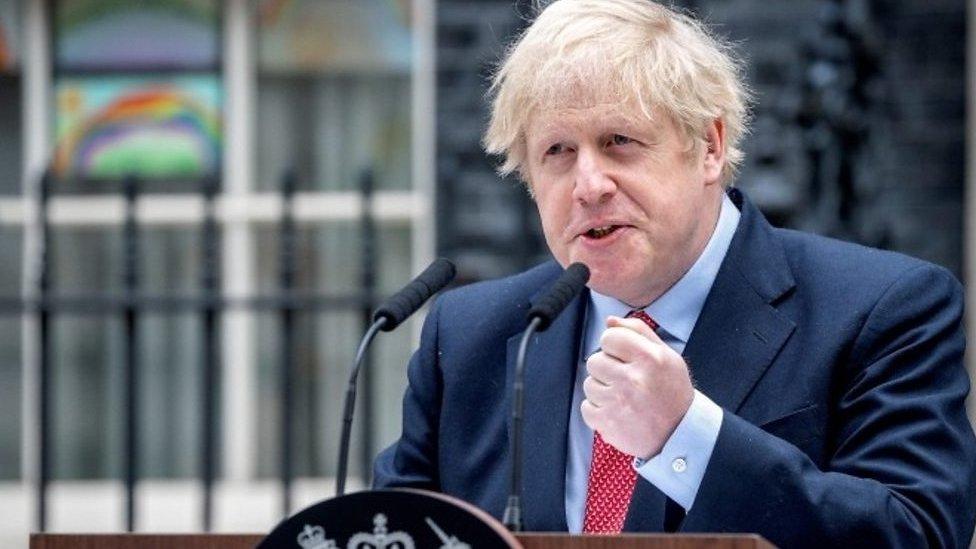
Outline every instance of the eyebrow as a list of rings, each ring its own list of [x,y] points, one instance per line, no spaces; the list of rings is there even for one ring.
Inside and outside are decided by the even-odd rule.
[[[634,122],[633,117],[626,116],[621,113],[611,113],[599,119],[596,128],[600,134],[610,134],[625,133],[631,136],[638,136],[644,138],[640,140],[657,141],[661,131],[660,124],[654,124],[649,121],[644,124],[638,124]],[[530,136],[526,133],[526,145],[549,146],[544,144],[561,141],[559,134],[565,131],[568,125],[571,129],[580,126],[589,127],[581,124],[567,124],[562,120],[566,117],[558,117],[554,116],[545,121],[534,135]]]

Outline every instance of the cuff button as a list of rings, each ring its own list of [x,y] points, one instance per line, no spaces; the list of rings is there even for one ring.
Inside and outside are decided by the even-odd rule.
[[[678,458],[674,459],[671,463],[672,470],[677,473],[683,473],[687,468],[687,464],[684,458]]]

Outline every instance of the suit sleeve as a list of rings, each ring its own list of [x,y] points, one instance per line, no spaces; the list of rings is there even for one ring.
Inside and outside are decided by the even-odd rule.
[[[826,465],[822,470],[797,447],[764,431],[726,410],[717,441],[695,503],[682,526],[682,531],[724,531],[757,532],[782,547],[846,546],[869,547],[968,547],[973,532],[976,483],[976,442],[964,408],[970,382],[963,365],[962,288],[948,272],[931,266],[919,266],[902,275],[884,293],[868,316],[848,355],[848,362],[836,368],[835,397],[831,403]]]
[[[438,324],[443,296],[436,301],[426,319],[422,331],[419,349],[413,354],[408,367],[408,383],[403,402],[403,427],[401,437],[392,445],[379,454],[374,462],[373,475],[373,488],[409,487],[437,490],[439,486],[437,466],[438,445],[437,447],[441,397],[443,384],[438,363]]]

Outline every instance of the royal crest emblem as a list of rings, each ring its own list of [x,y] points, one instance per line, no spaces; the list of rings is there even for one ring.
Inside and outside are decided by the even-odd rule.
[[[450,535],[450,536],[442,529],[429,517],[425,517],[425,520],[430,527],[440,539],[442,543],[440,549],[471,549],[471,546],[459,540],[456,536]]]
[[[380,513],[374,516],[373,520],[374,526],[372,534],[364,533],[358,533],[349,538],[347,545],[347,549],[415,549],[414,539],[407,532],[398,531],[390,533],[387,528],[387,518],[384,514]]]
[[[337,547],[335,540],[327,539],[324,530],[321,526],[313,526],[306,524],[301,532],[296,539],[298,545],[304,549],[336,549]]]

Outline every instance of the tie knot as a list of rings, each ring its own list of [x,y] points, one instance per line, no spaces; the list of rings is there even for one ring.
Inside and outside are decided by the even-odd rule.
[[[659,327],[659,324],[651,317],[647,313],[642,310],[632,310],[627,314],[627,318],[637,318],[641,320],[651,328],[651,329],[656,331]]]

